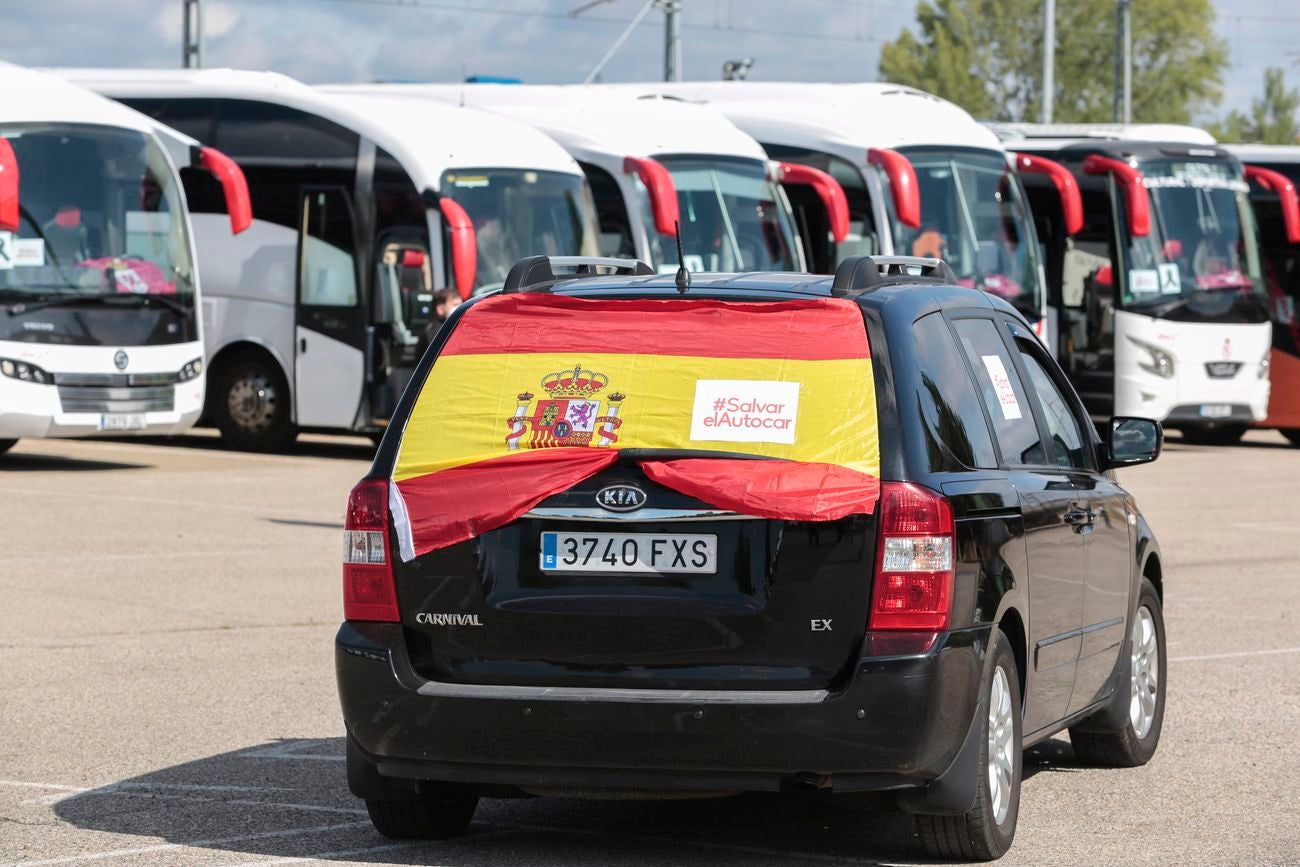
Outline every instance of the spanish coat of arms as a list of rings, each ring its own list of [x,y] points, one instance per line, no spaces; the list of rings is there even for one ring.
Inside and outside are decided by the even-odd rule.
[[[626,396],[618,392],[602,395],[609,379],[603,374],[583,369],[579,364],[572,369],[550,373],[542,378],[541,387],[546,394],[534,402],[534,395],[528,392],[519,393],[516,413],[506,420],[511,429],[505,438],[509,449],[532,448],[581,447],[587,446],[608,447],[619,440],[616,432],[623,422],[619,415],[622,403]]]

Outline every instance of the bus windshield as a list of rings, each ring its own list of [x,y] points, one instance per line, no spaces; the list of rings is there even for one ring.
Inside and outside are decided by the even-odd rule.
[[[1017,180],[1002,154],[988,151],[916,148],[900,149],[912,163],[916,172],[921,205],[921,225],[915,229],[895,221],[895,249],[901,254],[945,259],[963,285],[976,287],[1007,300],[1034,322],[1042,317],[1044,294],[1038,255]]]
[[[478,294],[500,288],[512,266],[520,259],[536,255],[571,256],[599,256],[599,236],[591,193],[581,175],[558,172],[493,168],[489,169],[455,169],[443,174],[442,191],[465,209],[475,226],[477,245],[477,269],[474,292]],[[448,245],[447,261],[451,258]]]
[[[108,127],[36,124],[0,128],[16,155],[20,181],[20,225],[16,233],[0,233],[5,254],[0,262],[0,300],[7,304],[43,302],[77,304],[80,299],[154,297],[192,317],[195,288],[186,215],[174,173],[159,146],[142,132]]]
[[[1251,322],[1267,319],[1267,297],[1262,278],[1257,232],[1248,196],[1249,188],[1227,161],[1159,159],[1143,161],[1141,166],[1152,207],[1152,232],[1140,238],[1127,233],[1128,272],[1122,299],[1125,308],[1159,318],[1236,321],[1244,317]]]
[[[655,157],[668,169],[677,191],[684,256],[688,270],[728,272],[797,269],[795,233],[791,218],[775,183],[768,179],[765,163],[755,159],[684,155]],[[664,270],[675,270],[678,264],[675,243],[654,233],[648,195],[643,193],[641,201],[656,260]]]

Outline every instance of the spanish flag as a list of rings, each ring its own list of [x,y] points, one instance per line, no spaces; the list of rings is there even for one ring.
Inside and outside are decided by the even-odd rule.
[[[537,293],[489,296],[464,312],[422,385],[404,431],[393,475],[392,502],[403,560],[468,539],[515,520],[537,504],[623,459],[636,459],[651,480],[722,509],[786,520],[829,520],[872,511],[879,489],[879,446],[872,361],[860,307],[842,298],[745,303],[707,299],[585,299]]]

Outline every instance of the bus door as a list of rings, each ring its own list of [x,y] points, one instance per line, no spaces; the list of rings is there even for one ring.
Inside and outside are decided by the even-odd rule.
[[[1076,236],[1063,238],[1063,253],[1060,260],[1059,323],[1060,360],[1094,420],[1109,418],[1114,404],[1114,313],[1119,281],[1123,276],[1117,264],[1116,225],[1122,218],[1116,205],[1121,195],[1110,178],[1079,178],[1080,189],[1083,205],[1083,224]]]
[[[297,425],[304,427],[352,428],[358,412],[365,375],[365,351],[368,317],[361,303],[356,256],[355,216],[347,189],[334,186],[302,187],[299,202],[300,221],[294,369]]]

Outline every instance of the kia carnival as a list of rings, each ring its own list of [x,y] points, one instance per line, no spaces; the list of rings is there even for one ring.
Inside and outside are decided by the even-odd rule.
[[[686,291],[639,262],[534,258],[518,262],[500,291],[463,304],[438,332],[403,397],[370,471],[349,496],[344,543],[344,622],[336,638],[337,677],[347,733],[347,779],[381,833],[394,838],[439,838],[464,831],[481,796],[664,797],[760,791],[888,792],[915,817],[921,846],[933,857],[988,860],[1007,852],[1016,830],[1023,749],[1068,728],[1076,755],[1093,765],[1138,766],[1151,759],[1160,736],[1165,688],[1162,558],[1152,531],[1112,470],[1156,458],[1161,428],[1150,419],[1113,418],[1100,441],[1080,400],[1021,314],[1000,298],[958,285],[941,260],[854,257],[831,278],[792,273],[694,274]]]

